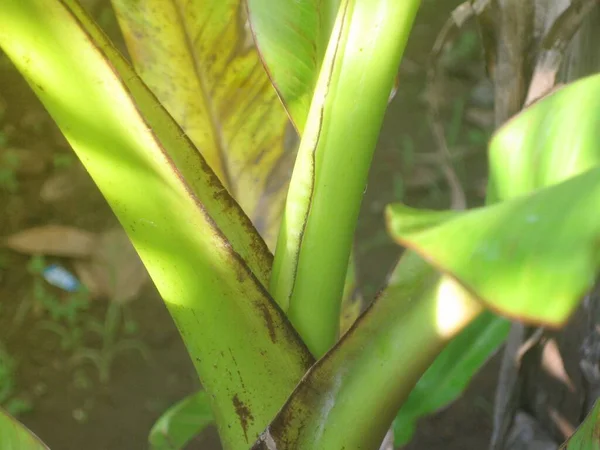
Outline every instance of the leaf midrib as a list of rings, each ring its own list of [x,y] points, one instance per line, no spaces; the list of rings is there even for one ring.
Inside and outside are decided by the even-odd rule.
[[[186,21],[184,20],[182,8],[180,2],[176,0],[172,0],[176,14],[176,19],[180,28],[183,32],[185,45],[192,63],[193,70],[199,86],[202,99],[209,114],[209,119],[212,130],[213,141],[217,149],[217,153],[221,167],[222,178],[221,182],[230,192],[233,187],[231,180],[225,148],[226,146],[221,131],[221,124],[216,113],[216,109],[209,93],[209,90],[203,77],[196,58],[194,48]]]

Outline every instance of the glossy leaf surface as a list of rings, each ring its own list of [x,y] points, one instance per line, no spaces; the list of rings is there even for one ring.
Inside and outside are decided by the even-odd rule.
[[[407,252],[401,260],[402,271],[395,274],[384,294],[373,303],[330,352],[315,364],[302,380],[288,401],[254,447],[262,450],[300,448],[304,450],[344,450],[377,450],[401,404],[405,401],[414,385],[439,352],[454,335],[481,312],[481,306],[453,281],[439,275],[415,253]]]
[[[600,140],[600,75],[595,75],[572,83],[534,104],[506,123],[494,136],[490,144],[490,175],[488,193],[491,201],[506,199],[526,194],[538,188],[554,184],[581,173],[600,164],[600,148],[597,144]]]
[[[178,450],[182,448],[209,425],[214,421],[210,405],[209,394],[205,391],[200,391],[183,399],[165,411],[152,428],[149,437],[149,441],[150,445],[153,450]]]
[[[577,429],[573,435],[561,446],[559,450],[600,450],[600,401],[596,401],[594,406],[582,424]]]
[[[512,317],[552,326],[559,326],[567,320],[587,290],[593,286],[600,262],[600,218],[595,212],[595,207],[600,201],[600,167],[561,183],[538,191],[529,195],[464,213],[439,225],[417,231],[403,230],[403,219],[419,212],[401,205],[388,206],[387,216],[390,233],[399,243],[415,250],[437,268],[455,279],[492,309]]]
[[[326,50],[341,0],[247,0],[251,28],[267,70],[297,130],[302,134],[305,126],[313,94],[325,55]]]
[[[43,444],[37,437],[14,418],[6,413],[4,410],[0,409],[0,448],[4,450],[48,450],[48,447]]]
[[[177,324],[203,385],[211,394],[211,405],[225,448],[244,448],[251,444],[275,414],[313,360],[281,312],[262,287],[267,283],[271,258],[266,246],[243,212],[228,194],[201,155],[128,64],[76,2],[69,0],[3,0],[0,18],[0,45],[22,73],[55,120],[106,198],[130,237]]]
[[[258,227],[271,246],[275,244],[284,197],[292,167],[295,145],[285,145],[288,118],[258,56],[247,21],[244,0],[112,0],[128,49],[138,73],[194,143],[235,199]]]

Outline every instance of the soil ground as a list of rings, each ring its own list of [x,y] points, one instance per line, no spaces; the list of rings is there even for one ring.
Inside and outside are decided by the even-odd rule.
[[[199,387],[192,365],[167,311],[154,288],[149,284],[127,307],[128,314],[139,326],[136,339],[150,350],[149,362],[133,351],[115,359],[107,384],[99,383],[97,370],[88,365],[73,366],[56,336],[36,329],[38,318],[30,314],[19,328],[13,326],[19,305],[32,291],[32,277],[27,270],[28,257],[13,253],[2,253],[4,259],[0,271],[0,341],[16,361],[16,385],[13,396],[26,400],[31,405],[19,418],[53,449],[76,450],[135,450],[148,448],[147,437],[150,427],[165,408]],[[357,252],[360,284],[366,298],[371,298],[381,286],[400,251],[385,234],[382,213],[386,203],[402,200],[412,205],[431,207],[447,207],[449,203],[448,187],[436,168],[416,175],[418,167],[404,172],[405,183],[399,178],[403,168],[420,154],[437,151],[428,122],[423,96],[426,88],[425,65],[435,37],[456,1],[424,1],[400,71],[399,91],[389,108],[376,155],[357,230]],[[18,191],[10,194],[0,189],[0,237],[37,225],[55,224],[70,225],[92,231],[101,231],[118,223],[95,186],[76,161],[66,168],[53,167],[51,162],[56,155],[68,154],[69,149],[29,88],[3,55],[0,64],[0,106],[5,110],[0,119],[0,128],[6,140],[0,151],[15,147],[36,151],[45,164],[43,169],[18,175]],[[498,363],[495,358],[476,377],[463,397],[448,408],[421,422],[414,440],[404,448],[412,450],[486,449],[491,429],[491,410]],[[482,184],[485,180],[485,149],[473,136],[481,135],[481,129],[465,123],[465,101],[483,76],[483,68],[477,54],[464,56],[447,75],[443,113],[447,134],[453,134],[452,148],[467,149],[470,156],[458,159],[454,165],[471,205],[482,201]],[[71,188],[61,199],[48,203],[40,199],[40,190],[47,179],[60,171],[69,174]],[[194,449],[219,449],[215,430],[209,430],[188,447]],[[107,302],[96,301],[89,312],[91,319],[102,320],[107,309]]]

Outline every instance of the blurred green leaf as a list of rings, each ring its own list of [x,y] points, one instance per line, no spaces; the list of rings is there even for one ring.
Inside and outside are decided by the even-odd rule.
[[[600,450],[600,400],[597,400],[592,410],[581,425],[577,429],[573,435],[561,446],[559,450]]]
[[[414,433],[418,419],[435,412],[458,398],[467,387],[472,378],[504,341],[510,328],[510,322],[489,312],[485,312],[449,343],[423,375],[401,408],[394,422],[394,437],[396,446],[404,445],[410,441]]]
[[[594,76],[567,86],[521,112],[496,132],[490,144],[490,174],[488,188],[488,204],[528,194],[537,189],[559,182],[597,166],[600,161],[600,148],[597,144],[600,138],[600,76]],[[478,327],[494,316],[487,313],[464,331],[445,349],[433,365],[420,380],[407,402],[400,411],[395,422],[395,438],[398,445],[406,442],[413,434],[415,421],[421,416],[434,411],[444,405],[443,398],[444,392],[460,392],[479,367],[477,364],[463,366],[459,349],[464,336],[467,340],[474,333],[481,332],[491,352],[503,341],[507,327],[506,322],[496,317],[488,330]],[[403,233],[422,231],[443,217],[444,212],[429,212],[413,210],[402,218]],[[459,361],[455,367],[456,372],[446,366],[446,356],[455,352]],[[444,388],[445,371],[452,373],[452,379],[456,384],[456,390]],[[430,389],[431,397],[418,394],[427,391],[421,387],[422,382]],[[481,136],[469,135],[471,143],[480,142]],[[485,360],[485,352],[478,353],[482,364]],[[554,239],[551,235],[547,245],[552,246]],[[427,225],[428,213],[434,222]],[[472,232],[465,228],[464,233],[468,235]],[[450,402],[453,396],[449,396],[445,401]],[[453,218],[450,212],[447,219]],[[424,227],[418,228],[420,222]]]
[[[174,405],[164,412],[151,429],[149,437],[149,442],[153,450],[178,450],[182,448],[191,440],[202,432],[204,428],[211,424],[214,420],[211,410],[209,396],[205,391],[200,391],[185,398]]]
[[[538,188],[558,183],[592,168],[600,163],[600,75],[594,75],[572,83],[534,104],[513,118],[497,131],[490,142],[489,155],[490,172],[488,190],[489,202],[512,198],[529,193]]]
[[[5,410],[0,409],[0,449],[5,450],[48,450],[48,447],[43,444],[38,438],[19,422],[4,411]]]
[[[600,167],[558,184],[538,191],[530,195],[465,212],[438,225],[422,230],[405,229],[404,222],[416,215],[421,216],[425,213],[400,205],[392,205],[387,209],[388,228],[397,242],[418,252],[435,267],[459,281],[464,287],[482,300],[489,308],[530,322],[558,326],[564,323],[577,306],[584,293],[593,286],[600,264],[599,246],[600,242],[600,218],[595,210],[600,201]]]
[[[395,444],[400,445],[406,444],[413,436],[418,419],[436,411],[458,398],[472,378],[504,340],[510,327],[508,320],[496,316],[490,312],[484,312],[481,316],[459,333],[440,354],[419,380],[398,413],[393,423]],[[402,217],[402,232],[418,232],[443,223],[453,218],[459,217],[462,213],[455,211],[428,211],[414,209],[412,214]],[[389,285],[394,289],[394,285],[403,283],[406,276],[406,265],[400,264],[393,270]],[[406,253],[413,253],[410,249]]]

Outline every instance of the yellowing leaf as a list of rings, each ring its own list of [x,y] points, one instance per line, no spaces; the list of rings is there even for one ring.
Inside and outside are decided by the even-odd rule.
[[[232,195],[254,222],[273,248],[275,238],[278,227],[284,197],[278,191],[266,193],[274,198],[266,202],[260,200],[272,178],[282,174],[281,165],[288,164],[291,169],[290,158],[284,158],[284,143],[288,119],[275,91],[270,82],[254,46],[242,0],[113,0],[113,4],[135,67],[142,78],[195,144]],[[285,176],[280,184],[284,192],[290,176]]]

